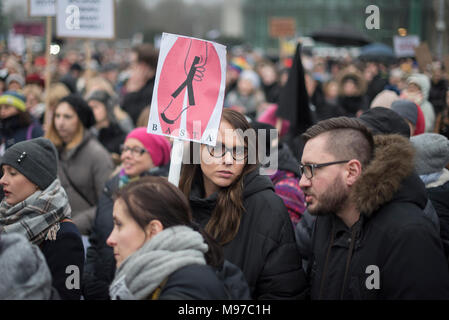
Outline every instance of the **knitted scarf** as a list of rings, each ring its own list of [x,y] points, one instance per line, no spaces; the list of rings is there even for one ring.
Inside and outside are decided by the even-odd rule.
[[[60,183],[59,179],[55,179],[44,191],[38,190],[23,201],[13,206],[9,205],[4,198],[0,204],[0,233],[8,233],[17,232],[25,236],[34,244],[39,245],[45,240],[56,240],[56,234],[59,229],[59,222],[65,218],[71,218],[71,208],[69,204],[67,195]]]
[[[183,267],[196,264],[201,265],[206,265],[204,254],[209,249],[203,238],[199,233],[186,226],[175,226],[163,230],[150,240],[144,243],[142,247],[125,259],[116,271],[115,276],[109,290],[111,299],[116,300],[142,300],[148,298],[153,291],[157,288],[164,279],[174,272]]]

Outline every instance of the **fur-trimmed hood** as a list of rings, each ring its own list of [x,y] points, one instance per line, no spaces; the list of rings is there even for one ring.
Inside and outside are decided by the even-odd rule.
[[[359,180],[355,183],[351,194],[361,214],[368,217],[386,203],[397,197],[399,191],[405,180],[410,183],[414,183],[410,177],[413,173],[414,167],[414,150],[409,140],[396,134],[390,135],[378,135],[374,137],[375,145],[375,149],[374,158],[363,172]],[[407,199],[409,194],[413,201],[415,188],[408,188],[405,191]],[[418,199],[420,204],[422,199]]]

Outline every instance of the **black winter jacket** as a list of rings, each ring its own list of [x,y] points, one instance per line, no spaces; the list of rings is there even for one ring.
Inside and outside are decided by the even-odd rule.
[[[84,263],[84,248],[79,231],[74,223],[70,222],[62,222],[56,236],[56,240],[45,240],[41,243],[40,248],[46,260],[52,276],[52,286],[56,289],[59,294],[59,298],[63,300],[80,300],[81,296],[81,277],[83,273]],[[70,284],[69,288],[65,283]]]
[[[440,222],[440,234],[443,242],[443,246],[445,251],[446,257],[449,257],[449,181],[437,187],[428,188],[427,192],[432,203],[438,215]]]
[[[87,249],[87,253],[85,269],[83,277],[83,294],[86,300],[109,300],[109,287],[114,277],[116,266],[112,248],[107,245],[106,241],[113,229],[113,224],[112,215],[114,202],[113,197],[119,186],[119,173],[106,182],[98,203],[93,229],[89,239],[91,246]],[[148,173],[149,175],[168,176],[168,164],[167,166],[156,168]]]
[[[153,89],[155,81],[155,77],[151,77],[147,82],[139,91],[127,93],[123,98],[123,101],[121,107],[130,116],[133,121],[134,125],[136,125],[138,119],[143,109],[151,104],[153,93]]]
[[[375,136],[376,148],[376,155],[353,187],[352,196],[361,215],[360,219],[350,229],[335,215],[319,216],[316,220],[312,243],[313,247],[310,275],[312,299],[449,299],[449,271],[438,233],[432,224],[423,214],[427,201],[423,185],[417,176],[413,174],[413,150],[407,139],[396,135]]]
[[[166,283],[163,287],[159,299],[163,300],[247,300],[251,299],[248,285],[240,269],[227,261],[225,261],[221,271],[207,265],[191,265],[180,269],[171,274],[168,278]]]
[[[275,194],[272,183],[268,177],[259,175],[257,171],[253,171],[246,176],[244,180],[243,204],[246,210],[242,216],[238,233],[234,239],[223,246],[225,258],[240,268],[243,272],[249,285],[252,298],[257,299],[298,299],[304,297],[306,288],[305,276],[301,264],[301,260],[295,242],[293,227],[283,201]],[[214,194],[208,198],[202,198],[203,190],[201,177],[197,175],[189,197],[194,219],[204,227],[207,223],[215,206],[217,194]]]

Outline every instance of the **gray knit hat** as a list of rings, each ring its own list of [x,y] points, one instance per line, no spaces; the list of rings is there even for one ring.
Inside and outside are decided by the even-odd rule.
[[[402,117],[408,120],[414,125],[416,126],[418,117],[418,111],[416,106],[414,102],[407,100],[403,99],[399,99],[399,100],[394,101],[391,106],[391,109],[396,112]]]
[[[441,171],[449,162],[449,140],[443,135],[432,133],[425,133],[423,134],[411,137],[410,139],[416,151],[415,158],[415,169],[419,175],[425,175]]]
[[[26,237],[18,233],[13,233],[9,234],[3,233],[0,236],[0,300],[46,300],[51,298],[52,288],[52,280],[50,271],[45,258],[41,251],[37,246],[30,243]]]
[[[20,142],[7,149],[0,162],[0,166],[8,165],[14,168],[38,186],[40,190],[45,190],[57,177],[57,171],[58,161],[57,150],[51,141],[45,138],[37,138]]]

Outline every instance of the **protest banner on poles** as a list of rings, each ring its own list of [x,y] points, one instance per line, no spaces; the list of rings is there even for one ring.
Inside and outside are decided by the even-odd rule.
[[[223,105],[225,88],[226,68],[226,47],[213,42],[167,33],[163,33],[161,40],[160,50],[148,124],[146,132],[174,138],[170,167],[169,181],[178,186],[183,154],[183,141],[192,141],[215,146]]]

